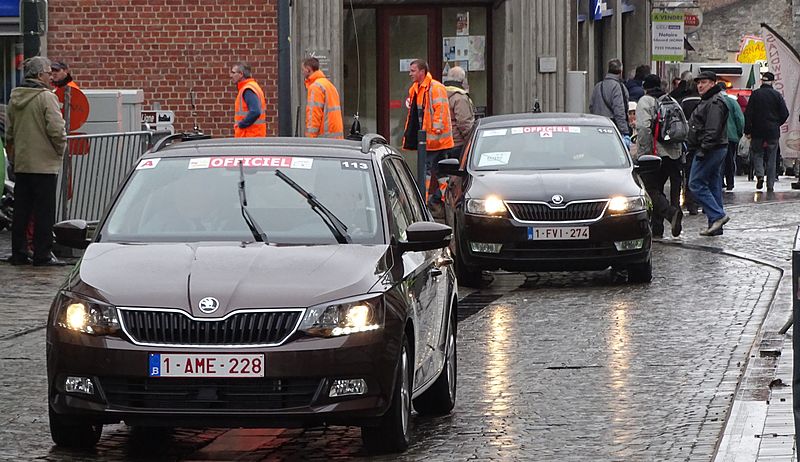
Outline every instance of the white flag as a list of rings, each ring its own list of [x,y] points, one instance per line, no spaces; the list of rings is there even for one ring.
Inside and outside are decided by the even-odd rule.
[[[773,87],[783,95],[790,115],[786,123],[780,128],[780,152],[784,160],[800,158],[800,121],[797,116],[800,112],[800,57],[793,47],[776,32],[766,24],[762,23],[762,35],[765,43],[767,54],[769,71],[775,74],[775,81]]]

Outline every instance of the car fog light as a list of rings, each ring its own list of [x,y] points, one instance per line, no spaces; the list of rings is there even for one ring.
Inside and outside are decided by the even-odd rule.
[[[502,248],[502,244],[490,243],[470,242],[470,247],[473,252],[486,253],[499,254]]]
[[[635,240],[617,241],[614,242],[617,251],[624,251],[641,249],[644,243],[644,239],[633,239]]]
[[[367,385],[364,379],[348,379],[344,380],[334,380],[329,393],[329,397],[334,397],[352,395],[364,395],[367,391]]]
[[[65,381],[65,391],[69,393],[81,393],[90,395],[94,395],[94,387],[93,383],[91,379],[86,377],[80,377],[68,376]]]

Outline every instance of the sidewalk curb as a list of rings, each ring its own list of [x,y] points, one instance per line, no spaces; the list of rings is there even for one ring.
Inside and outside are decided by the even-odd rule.
[[[755,263],[779,271],[779,276],[777,282],[764,288],[767,293],[767,305],[763,318],[747,351],[744,367],[734,391],[729,411],[726,415],[721,434],[714,449],[712,460],[726,461],[731,460],[759,460],[765,427],[773,420],[769,411],[773,391],[768,385],[766,392],[768,397],[766,401],[749,399],[741,396],[746,384],[752,385],[752,378],[758,374],[753,370],[759,368],[758,363],[763,361],[759,353],[764,351],[779,352],[774,365],[770,367],[770,383],[778,374],[779,369],[785,373],[786,363],[782,364],[782,351],[787,341],[791,346],[791,334],[780,335],[777,328],[773,330],[771,325],[780,314],[778,310],[779,296],[788,287],[788,294],[792,292],[790,270],[776,262],[767,260],[739,251],[701,244],[672,241],[659,241],[664,245],[714,253]],[[794,461],[793,428],[790,435],[772,435],[777,437],[789,438],[791,442],[781,441],[777,452],[774,447],[770,448],[768,457],[779,457]],[[781,407],[785,407],[788,395],[788,409],[792,410],[791,397],[791,389],[780,391]],[[746,447],[749,443],[740,437],[746,434],[753,437],[747,452],[742,450],[742,442]],[[782,324],[787,320],[784,315]],[[770,347],[762,350],[765,345]]]

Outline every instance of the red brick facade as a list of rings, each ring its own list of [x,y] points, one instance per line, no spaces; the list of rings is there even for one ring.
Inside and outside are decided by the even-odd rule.
[[[176,116],[176,130],[190,130],[192,126],[189,92],[193,86],[197,96],[197,112],[200,127],[215,136],[233,136],[233,111],[236,88],[230,83],[228,71],[231,63],[241,60],[251,64],[254,76],[265,91],[268,135],[278,134],[277,105],[277,0],[50,0],[49,8],[48,58],[67,61],[73,76],[83,89],[144,89],[145,108],[159,101],[163,110],[173,110]]]

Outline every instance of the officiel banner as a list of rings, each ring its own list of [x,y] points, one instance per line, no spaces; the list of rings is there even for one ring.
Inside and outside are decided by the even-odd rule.
[[[798,159],[800,155],[800,120],[797,119],[800,112],[800,56],[789,43],[784,40],[779,34],[765,23],[761,23],[762,31],[767,54],[769,71],[775,74],[775,80],[773,87],[782,94],[789,110],[790,115],[787,123],[781,126],[780,149],[785,165],[787,159]]]

